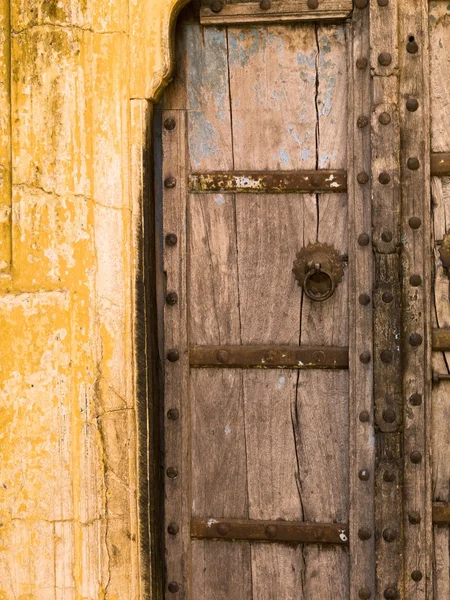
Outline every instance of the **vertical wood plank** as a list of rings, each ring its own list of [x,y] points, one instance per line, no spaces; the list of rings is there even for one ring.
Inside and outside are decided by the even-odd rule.
[[[161,358],[164,362],[165,422],[165,469],[177,469],[178,474],[176,478],[165,477],[165,536],[166,558],[166,594],[169,586],[180,591],[178,597],[185,599],[191,598],[190,591],[190,518],[191,514],[190,487],[190,413],[188,387],[189,368],[188,355],[186,282],[186,201],[187,197],[186,182],[186,116],[184,112],[162,111],[163,122],[169,118],[174,119],[177,127],[169,130],[163,127],[163,148],[162,175],[163,181],[170,177],[175,178],[175,185],[171,187],[163,186],[163,233],[166,240],[163,257],[163,263],[167,281],[167,290],[176,291],[179,301],[174,305],[165,304],[164,315],[165,356]],[[171,352],[178,352],[178,360],[167,360]],[[168,235],[176,235],[176,243],[168,242]]]
[[[1,6],[2,18],[0,22],[0,103],[3,108],[0,120],[0,137],[2,141],[0,148],[0,271],[4,271],[11,267],[11,209],[12,201],[11,178],[11,87],[10,83],[11,73],[10,26],[10,0],[3,0]]]
[[[359,358],[363,352],[372,352],[372,302],[365,306],[359,302],[359,294],[366,294],[372,299],[373,275],[373,263],[371,241],[371,191],[369,181],[360,184],[357,179],[359,173],[371,174],[370,135],[356,126],[358,117],[367,114],[371,99],[369,40],[369,25],[370,15],[368,10],[355,10],[347,35],[348,45],[348,120],[347,149],[349,264],[349,488],[350,581],[349,600],[360,600],[360,593],[366,591],[366,597],[375,597],[375,548],[372,540],[361,540],[357,533],[362,526],[374,532],[374,495],[375,457],[373,422],[370,417],[373,413],[373,402],[372,361],[364,365]],[[361,414],[368,414],[370,421],[361,421]],[[362,245],[360,236],[367,236]]]
[[[430,141],[428,23],[428,2],[424,0],[399,0],[400,116],[401,120],[402,234],[403,307],[402,322],[403,344],[403,393],[405,401],[403,446],[404,450],[404,554],[405,598],[413,600],[423,600],[432,596],[431,553],[432,547],[431,489],[429,423],[431,388],[431,342],[430,319],[431,278],[430,267],[430,174],[429,169]],[[411,407],[407,399],[419,392],[423,399],[420,406]],[[407,110],[406,101],[415,98],[420,106],[416,111]],[[413,287],[408,280],[413,275],[421,275],[422,285]],[[415,225],[411,219],[421,219]]]
[[[430,69],[429,73],[430,81],[431,134],[431,152],[448,152],[450,148],[449,132],[450,128],[450,107],[448,100],[450,93],[450,79],[448,75],[450,60],[450,22],[449,18],[450,12],[449,3],[443,0],[438,0],[429,3],[429,26],[430,48]]]

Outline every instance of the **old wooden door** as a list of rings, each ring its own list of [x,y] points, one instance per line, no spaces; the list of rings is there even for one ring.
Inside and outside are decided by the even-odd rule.
[[[450,203],[447,179],[434,179],[435,238],[431,236],[430,167],[429,39],[437,77],[430,84],[442,101],[434,106],[433,150],[449,151],[450,108],[439,118],[450,84],[442,83],[443,72],[449,78],[449,7],[443,3],[416,0],[312,0],[273,0],[226,4],[214,0],[203,6],[191,5],[183,13],[178,23],[176,75],[156,113],[156,194],[162,216],[161,239],[165,291],[161,298],[164,341],[164,484],[165,597],[199,600],[449,599],[448,519],[450,427],[450,392],[444,380],[449,377],[444,350],[449,349],[450,336],[431,327],[450,325],[449,294],[450,239],[445,238]],[[448,173],[450,160],[443,154],[430,156],[436,176]],[[432,263],[437,264],[437,293],[433,301]],[[436,351],[432,378],[431,349]],[[436,449],[431,470],[430,448]]]

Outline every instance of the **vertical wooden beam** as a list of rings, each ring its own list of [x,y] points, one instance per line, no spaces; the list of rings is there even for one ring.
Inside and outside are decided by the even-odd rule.
[[[430,410],[431,339],[430,320],[431,278],[430,209],[430,175],[429,171],[430,139],[428,29],[428,3],[424,0],[399,0],[399,55],[400,77],[401,157],[402,190],[401,255],[403,278],[402,350],[403,358],[404,432],[403,438],[404,456],[404,557],[405,597],[409,600],[423,600],[431,598],[431,559],[432,539],[429,447],[427,418]]]
[[[2,117],[0,121],[0,136],[1,140],[0,149],[0,272],[8,271],[11,266],[11,217],[12,195],[11,156],[11,87],[10,83],[11,73],[10,28],[10,0],[2,0],[1,7],[2,20],[0,22],[0,103],[2,107]]]
[[[177,294],[164,305],[164,335],[165,339],[164,374],[164,393],[167,400],[164,411],[165,426],[164,453],[166,580],[166,593],[168,597],[177,592],[177,598],[184,599],[190,598],[190,515],[191,511],[190,492],[190,412],[188,390],[189,364],[188,355],[186,281],[186,180],[186,113],[182,111],[162,111],[162,133],[163,227],[164,241],[163,262],[167,286],[164,294]]]
[[[371,241],[371,189],[370,178],[371,160],[369,127],[371,104],[369,47],[369,7],[361,9],[355,8],[348,32],[348,113],[348,167],[349,245],[349,357],[350,379],[349,425],[350,437],[349,453],[350,467],[350,600],[375,598],[374,504],[375,449],[374,445],[372,361],[372,302],[367,303],[365,296],[371,299],[373,283],[373,257]],[[366,127],[360,127],[363,118],[368,120]]]

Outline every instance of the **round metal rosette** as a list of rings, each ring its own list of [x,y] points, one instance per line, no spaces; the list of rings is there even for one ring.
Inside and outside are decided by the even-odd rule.
[[[332,296],[338,284],[342,281],[344,270],[342,258],[338,252],[333,248],[325,244],[317,243],[313,243],[302,249],[297,253],[293,268],[293,271],[300,287],[301,285],[307,297],[314,301],[324,301]]]
[[[441,245],[439,249],[440,260],[441,260],[443,267],[446,271],[448,276],[450,269],[450,231],[444,237]]]

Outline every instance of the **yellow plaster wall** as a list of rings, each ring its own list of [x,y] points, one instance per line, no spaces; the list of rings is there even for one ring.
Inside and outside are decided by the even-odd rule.
[[[170,72],[169,34],[183,0],[13,0],[0,2],[0,412],[0,600],[136,599],[145,597],[142,566],[147,559],[139,553],[136,395],[134,342],[134,290],[143,179],[142,158],[152,101],[160,92]]]

